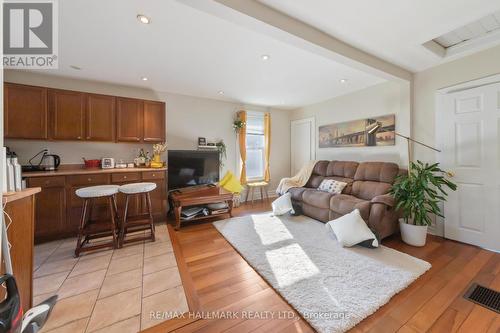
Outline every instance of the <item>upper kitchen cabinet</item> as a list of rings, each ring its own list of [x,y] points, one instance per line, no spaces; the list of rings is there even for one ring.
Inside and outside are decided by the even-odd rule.
[[[116,99],[114,96],[110,96],[94,94],[86,94],[86,140],[101,141],[114,141],[116,129],[115,122],[115,111]]]
[[[146,142],[164,142],[166,134],[165,128],[166,124],[165,117],[165,102],[148,101],[144,101],[144,133],[143,140]]]
[[[50,124],[50,138],[57,140],[83,140],[85,136],[85,94],[80,92],[49,89],[48,96],[48,104]]]
[[[4,83],[4,134],[6,138],[27,139],[48,139],[48,132],[47,93],[47,89],[43,87],[30,86],[8,83]]]
[[[164,102],[154,101],[81,92],[9,83],[4,84],[4,130],[6,138],[24,139],[98,141],[119,142],[163,142],[166,138],[166,111]]]
[[[116,113],[117,141],[134,142],[138,142],[142,140],[143,136],[143,115],[144,105],[143,101],[144,100],[118,97],[116,100]]]

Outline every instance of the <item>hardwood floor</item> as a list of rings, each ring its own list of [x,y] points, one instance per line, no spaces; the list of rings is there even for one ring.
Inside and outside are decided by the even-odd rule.
[[[149,329],[147,333],[167,332],[314,332],[307,322],[298,315],[245,261],[210,223],[186,225],[178,233],[170,229],[174,236],[172,240],[187,295],[192,315],[168,321]],[[433,267],[407,288],[395,296],[384,306],[353,328],[352,332],[500,332],[500,315],[466,300],[461,296],[473,281],[494,289],[500,290],[500,254],[433,236],[429,236],[427,245],[421,249],[403,244],[398,235],[382,241],[384,245],[430,262]],[[254,206],[245,204],[233,210],[235,217],[270,210],[269,203],[256,202]],[[197,311],[208,314],[212,311],[238,311],[238,317],[229,319],[201,318],[194,315]],[[275,318],[248,318],[252,313],[274,313]],[[278,315],[291,317],[277,318]]]

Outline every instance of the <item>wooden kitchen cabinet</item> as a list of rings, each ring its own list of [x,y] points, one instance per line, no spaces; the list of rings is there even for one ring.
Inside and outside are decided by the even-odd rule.
[[[83,140],[85,136],[85,94],[80,92],[61,90],[49,89],[48,94],[48,108],[50,123],[50,138],[58,140]]]
[[[99,141],[114,141],[116,128],[115,123],[115,112],[116,98],[112,96],[93,94],[86,94],[86,114],[85,112],[86,120],[85,122],[86,126],[86,140]]]
[[[144,101],[144,126],[143,141],[148,142],[164,142],[166,133],[165,104],[164,102],[148,101]]]
[[[40,188],[36,187],[23,190],[2,198],[2,202],[5,212],[12,221],[7,231],[10,247],[10,253],[13,272],[19,292],[21,304],[24,312],[32,307],[33,293],[33,275],[34,241],[33,237],[34,233],[35,206],[38,199]],[[0,270],[0,274],[6,274],[5,267],[3,261]],[[3,300],[5,296],[4,288],[0,288],[0,298]]]
[[[53,140],[103,141],[116,142],[163,142],[166,138],[166,111],[164,102],[106,95],[16,84],[5,82],[4,87],[4,130],[6,138]]]
[[[161,219],[163,212],[167,211],[167,197],[164,195],[167,191],[166,187],[165,172],[148,171],[143,173],[143,182],[151,182],[157,185],[156,189],[151,192],[150,195],[153,215],[155,220]],[[142,213],[147,213],[147,207],[146,203],[144,199],[142,199]]]
[[[143,101],[138,99],[124,98],[118,97],[116,103],[117,107],[116,109],[117,115],[116,119],[117,135],[117,141],[134,142],[140,142],[143,137]]]
[[[41,187],[42,191],[37,196],[35,211],[35,243],[39,243],[69,237],[76,237],[82,213],[83,200],[76,195],[76,190],[83,187],[108,184],[123,185],[128,183],[145,182],[153,182],[157,184],[157,188],[151,192],[152,209],[155,222],[165,221],[167,212],[167,178],[165,170],[157,170],[147,169],[143,171],[132,171],[122,172],[115,170],[108,172],[104,171],[95,173],[82,174],[80,168],[79,173],[54,176],[47,176],[27,177],[28,187]],[[94,205],[91,212],[93,220],[104,220],[109,221],[110,213],[106,199],[100,198],[94,200]],[[129,215],[136,215],[146,212],[146,203],[140,195],[130,196],[129,207]],[[125,196],[118,192],[117,197],[118,212],[121,220],[123,220]]]
[[[47,100],[47,88],[8,83],[4,83],[4,132],[5,138],[26,139],[48,139],[48,123]]]
[[[53,239],[65,231],[66,211],[66,198],[65,177],[36,177],[28,179],[28,187],[40,187],[41,191],[37,196],[35,207],[35,217],[34,235],[36,239]]]
[[[128,173],[116,173],[112,174],[112,184],[121,186],[127,184],[141,182],[141,173],[130,172]],[[141,210],[141,202],[139,196],[135,195],[131,195],[129,198],[128,215],[130,216],[139,214]],[[126,196],[119,192],[116,198],[118,210],[119,215],[121,220],[123,220]]]
[[[66,226],[64,234],[71,236],[76,236],[79,227],[82,211],[83,203],[83,199],[76,195],[76,191],[80,188],[92,186],[105,185],[110,184],[110,174],[82,174],[80,175],[74,175],[66,176],[67,190],[67,213]],[[110,215],[108,203],[106,198],[98,198],[92,199],[93,203],[92,210],[90,213],[91,219],[96,220],[101,220],[109,219]]]

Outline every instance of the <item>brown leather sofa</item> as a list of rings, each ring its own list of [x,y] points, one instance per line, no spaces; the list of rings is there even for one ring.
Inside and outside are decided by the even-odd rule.
[[[305,187],[289,189],[294,205],[300,206],[303,214],[323,222],[327,222],[350,212],[357,208],[368,226],[376,231],[382,239],[398,231],[398,220],[399,216],[394,209],[394,200],[388,193],[397,175],[401,172],[397,164],[382,162],[364,162],[360,163],[349,161],[318,161],[315,166],[312,174]],[[342,193],[337,195],[317,190],[323,179],[333,179],[347,183]]]

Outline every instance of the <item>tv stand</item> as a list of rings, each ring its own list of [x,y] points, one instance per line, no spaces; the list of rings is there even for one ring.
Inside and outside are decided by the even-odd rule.
[[[199,191],[200,189],[204,189],[218,186],[215,184],[205,184],[203,185],[198,185],[182,188],[176,189],[171,191],[170,193],[189,193],[195,191]]]
[[[173,208],[175,216],[175,230],[179,230],[181,226],[181,213],[183,207],[203,205],[222,202],[226,202],[228,206],[227,210],[220,213],[212,214],[205,216],[198,216],[186,221],[191,221],[219,217],[227,215],[232,218],[233,198],[233,194],[218,186],[214,185],[210,186],[206,184],[201,187],[192,187],[176,191],[170,192],[170,198],[173,204]],[[186,190],[188,191],[181,191]]]

